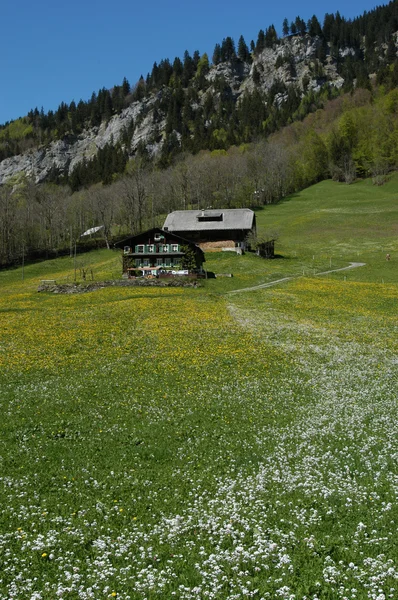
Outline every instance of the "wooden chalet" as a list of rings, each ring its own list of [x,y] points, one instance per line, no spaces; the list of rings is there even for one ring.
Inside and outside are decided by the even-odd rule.
[[[116,243],[114,247],[123,249],[123,274],[129,276],[146,275],[150,276],[171,275],[188,275],[197,274],[202,271],[202,265],[205,260],[203,251],[196,244],[177,235],[159,228],[154,228]]]
[[[165,231],[177,234],[195,243],[199,244],[201,248],[208,250],[221,248],[231,249],[235,248],[245,250],[247,246],[247,238],[250,233],[255,233],[256,229],[256,220],[255,213],[249,209],[213,209],[209,210],[195,210],[175,211],[169,214],[166,219],[163,228]]]

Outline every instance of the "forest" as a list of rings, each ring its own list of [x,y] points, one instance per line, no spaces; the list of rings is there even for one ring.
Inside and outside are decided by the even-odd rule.
[[[140,143],[133,155],[129,149],[136,122],[130,123],[117,143],[105,145],[93,158],[83,160],[67,175],[54,169],[44,183],[38,185],[24,175],[16,176],[0,187],[0,265],[10,265],[24,260],[66,253],[76,242],[83,249],[81,233],[94,225],[103,225],[103,240],[97,241],[110,247],[115,239],[153,225],[162,225],[165,213],[186,208],[260,206],[277,202],[288,195],[326,178],[350,183],[359,177],[371,177],[379,186],[398,165],[398,61],[394,35],[398,30],[398,4],[394,1],[352,20],[346,20],[339,14],[326,14],[322,26],[315,16],[306,23],[299,17],[290,22],[285,18],[282,26],[283,36],[316,36],[319,41],[316,66],[321,76],[327,52],[344,79],[344,86],[339,90],[327,82],[317,91],[277,82],[266,91],[258,85],[237,102],[222,76],[210,83],[207,76],[211,67],[227,61],[236,64],[250,63],[266,48],[276,47],[281,41],[273,25],[258,32],[257,41],[247,45],[242,35],[236,45],[230,36],[215,46],[211,63],[207,55],[185,53],[183,59],[162,60],[133,86],[125,79],[111,90],[101,89],[87,101],[62,103],[56,111],[31,110],[27,116],[0,127],[0,160],[64,137],[77,135],[108,120],[132,103],[155,97],[153,139]],[[154,158],[147,149],[156,138],[163,138],[161,154]],[[280,59],[294,70],[294,60],[288,56]],[[285,101],[279,105],[274,101],[277,94],[284,95]],[[166,121],[164,131],[156,130],[156,122]],[[345,54],[339,50],[350,47],[352,52]]]

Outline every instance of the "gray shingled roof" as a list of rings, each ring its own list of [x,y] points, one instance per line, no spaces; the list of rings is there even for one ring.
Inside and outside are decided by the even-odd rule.
[[[249,209],[220,209],[216,210],[194,210],[176,211],[169,213],[162,228],[171,232],[223,230],[234,230],[238,229],[251,230],[254,223],[254,212]],[[222,214],[222,220],[198,220],[208,218],[219,219]]]

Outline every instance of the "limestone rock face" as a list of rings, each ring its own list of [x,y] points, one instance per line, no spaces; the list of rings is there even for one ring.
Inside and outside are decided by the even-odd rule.
[[[0,185],[19,173],[24,173],[38,183],[45,181],[49,174],[56,169],[60,174],[70,174],[74,167],[85,158],[90,159],[107,144],[113,144],[119,141],[124,131],[134,122],[134,130],[128,152],[133,157],[139,144],[144,143],[151,154],[155,155],[160,152],[165,134],[166,115],[157,110],[156,120],[154,108],[157,102],[168,92],[164,89],[150,97],[131,104],[119,114],[112,117],[109,122],[85,131],[79,135],[69,135],[46,146],[30,150],[23,154],[5,159],[0,164]],[[217,96],[215,84],[221,77],[230,89],[231,96],[239,103],[239,97],[253,91],[256,87],[267,92],[276,81],[282,82],[288,87],[294,85],[303,93],[305,89],[319,90],[326,81],[331,85],[341,87],[344,81],[337,72],[336,66],[327,49],[327,57],[322,66],[322,77],[316,69],[317,64],[316,55],[322,40],[306,36],[292,36],[282,39],[280,43],[272,48],[267,48],[250,64],[235,60],[212,66],[206,77],[210,86],[205,93],[199,92],[200,102],[204,102],[209,92]],[[275,106],[281,106],[286,99],[286,94],[278,93],[274,99]],[[353,49],[347,48],[342,51],[343,55],[351,53]],[[180,134],[175,132],[178,140]],[[256,83],[253,79],[256,72]]]

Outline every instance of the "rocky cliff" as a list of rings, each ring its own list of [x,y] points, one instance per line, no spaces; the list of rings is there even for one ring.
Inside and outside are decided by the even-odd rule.
[[[86,130],[79,135],[69,135],[44,147],[34,148],[25,153],[5,159],[0,164],[0,185],[19,173],[24,173],[34,179],[37,183],[45,181],[51,171],[55,169],[61,174],[69,174],[83,158],[89,159],[107,144],[118,142],[131,123],[134,122],[134,129],[127,152],[132,157],[141,141],[145,143],[151,155],[156,155],[160,150],[163,142],[166,123],[166,115],[161,113],[154,117],[154,106],[162,93],[161,89],[156,94],[133,103],[101,126]],[[302,94],[310,90],[319,91],[325,83],[340,88],[345,82],[338,72],[336,64],[330,54],[330,48],[325,49],[326,57],[321,64],[317,58],[321,39],[303,35],[284,38],[272,48],[265,48],[250,64],[238,60],[225,62],[211,67],[206,77],[208,83],[206,92],[199,94],[200,102],[204,102],[206,94],[215,93],[215,85],[222,77],[230,89],[230,93],[238,104],[243,96],[257,89],[268,92],[275,82],[283,82],[287,89],[292,85]],[[283,92],[275,95],[273,102],[279,108],[286,100],[287,94]],[[350,48],[346,48],[343,53],[354,52]]]

